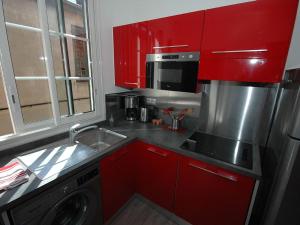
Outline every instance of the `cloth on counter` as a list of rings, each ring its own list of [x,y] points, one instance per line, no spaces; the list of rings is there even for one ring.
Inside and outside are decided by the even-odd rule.
[[[29,177],[24,168],[19,161],[13,161],[15,162],[10,162],[10,163],[2,167],[0,167],[0,190],[7,190],[15,187],[28,181],[29,179]]]

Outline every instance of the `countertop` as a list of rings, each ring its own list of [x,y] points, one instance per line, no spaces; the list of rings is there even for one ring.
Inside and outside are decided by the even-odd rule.
[[[137,139],[144,141],[144,142],[168,149],[182,155],[207,162],[238,173],[258,179],[261,179],[261,168],[259,150],[259,146],[253,146],[253,165],[251,170],[243,168],[193,152],[187,151],[180,148],[180,147],[185,140],[192,135],[195,130],[182,130],[178,132],[171,131],[164,127],[155,126],[149,123],[145,123],[124,121],[120,121],[111,127],[104,123],[101,127],[106,128],[126,136],[127,138],[101,152],[98,152],[89,158],[79,163],[72,167],[66,169],[56,176],[50,177],[45,180],[41,180],[32,173],[29,172],[29,181],[13,189],[0,193],[0,211],[12,207],[17,204],[28,199],[37,194],[61,182],[65,179],[75,174],[89,166],[95,163],[98,163],[101,158],[112,153],[121,147]],[[68,143],[69,139],[62,139],[62,140],[31,150],[30,152],[49,147],[60,146]],[[12,160],[25,152],[21,152],[15,155],[4,157],[0,159],[0,166]]]
[[[125,121],[121,121],[112,127],[105,125],[103,127],[124,135],[131,138],[136,138],[141,140],[149,144],[151,144],[174,151],[175,152],[192,158],[201,160],[244,175],[252,177],[256,179],[261,179],[261,172],[260,151],[258,145],[253,145],[252,158],[253,164],[252,169],[248,169],[244,168],[238,166],[205,156],[205,155],[185,150],[180,147],[186,139],[190,137],[196,130],[182,130],[178,132],[171,131],[164,126],[160,127],[159,126],[155,126],[149,123],[145,123]]]

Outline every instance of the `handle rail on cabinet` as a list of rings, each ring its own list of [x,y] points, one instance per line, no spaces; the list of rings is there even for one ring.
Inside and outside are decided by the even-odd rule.
[[[258,52],[268,52],[268,49],[250,49],[246,50],[232,50],[218,51],[214,51],[211,53],[216,54],[220,54],[235,53],[243,53]]]
[[[168,154],[167,153],[163,153],[159,152],[153,148],[146,148],[146,150],[153,153],[163,157],[167,157]]]
[[[183,45],[179,45],[165,46],[154,46],[153,49],[158,49],[173,48],[179,48],[184,47],[188,47],[190,46],[185,44]]]
[[[134,82],[124,82],[125,84],[134,85],[138,85],[140,83]]]
[[[204,168],[199,166],[192,163],[189,163],[189,167],[190,166],[194,168],[199,169],[208,173],[221,177],[228,180],[236,182],[237,180],[237,178],[233,176],[227,175],[225,175],[218,173],[215,172]]]

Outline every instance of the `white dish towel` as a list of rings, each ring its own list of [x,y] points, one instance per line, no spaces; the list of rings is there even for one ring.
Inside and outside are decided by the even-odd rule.
[[[0,190],[7,190],[15,187],[28,181],[29,180],[29,176],[28,175],[24,169],[20,162],[16,161],[12,162],[11,162],[3,167],[0,168]]]

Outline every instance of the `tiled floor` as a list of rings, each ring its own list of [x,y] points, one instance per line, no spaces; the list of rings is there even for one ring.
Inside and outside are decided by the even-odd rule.
[[[112,222],[110,225],[181,225],[182,223],[178,224],[180,223],[175,222],[149,204],[142,200],[138,198],[134,198]]]

